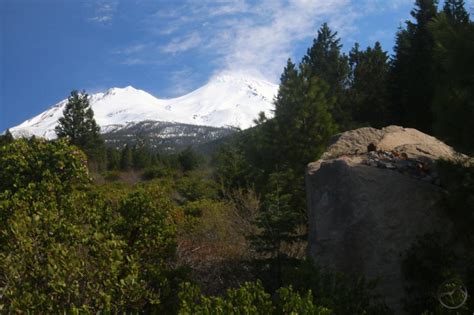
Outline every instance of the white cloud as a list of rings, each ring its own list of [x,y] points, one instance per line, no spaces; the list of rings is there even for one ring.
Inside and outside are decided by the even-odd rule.
[[[198,32],[194,32],[192,33],[187,35],[181,38],[174,38],[172,41],[165,45],[161,47],[161,50],[166,53],[170,53],[174,54],[175,53],[183,52],[196,47],[201,44],[202,40],[201,36]]]
[[[189,52],[206,57],[211,67],[218,71],[258,72],[270,80],[277,81],[287,58],[294,55],[296,47],[304,41],[309,45],[323,22],[328,22],[331,28],[338,31],[340,38],[354,38],[360,31],[356,25],[366,16],[392,10],[397,10],[402,6],[411,4],[414,0],[262,0],[258,1],[244,0],[182,0],[175,5],[162,8],[151,15],[145,24],[148,32],[156,36],[160,44],[154,43],[155,50],[161,59],[165,53],[170,58],[178,57]],[[138,59],[141,52],[131,46],[128,51],[133,51],[133,57]],[[377,37],[385,35],[373,33]]]
[[[117,0],[98,0],[96,4],[94,15],[93,17],[89,18],[89,20],[95,22],[103,24],[107,24],[111,22],[112,21],[117,10],[117,8],[119,1]]]
[[[183,66],[182,68],[171,72],[168,78],[172,84],[171,96],[180,96],[185,94],[189,92],[196,87],[196,83],[198,82],[197,78],[197,74],[191,67],[187,66]]]
[[[343,32],[350,27],[350,23],[356,16],[350,11],[345,10],[344,19],[338,19],[342,8],[348,8],[350,0],[335,0],[331,1],[321,0],[293,0],[288,2],[280,0],[264,0],[257,4],[241,6],[245,9],[245,15],[233,16],[220,22],[206,41],[206,45],[201,48],[216,53],[219,59],[216,63],[222,65],[220,70],[243,71],[253,71],[257,70],[265,76],[274,80],[278,77],[288,57],[292,55],[295,43],[304,39],[313,37],[322,22],[327,21],[337,24],[337,28]],[[220,9],[213,9],[210,14]],[[210,31],[206,29],[203,33]]]

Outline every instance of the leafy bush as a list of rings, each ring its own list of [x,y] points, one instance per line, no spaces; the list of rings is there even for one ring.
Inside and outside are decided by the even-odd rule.
[[[166,194],[156,189],[152,191],[139,190],[124,197],[115,204],[107,201],[100,193],[92,192],[83,153],[74,147],[70,147],[64,141],[50,142],[39,140],[19,140],[0,149],[1,181],[0,204],[0,308],[4,312],[63,313],[91,313],[156,312],[172,309],[176,302],[177,283],[183,274],[173,266],[175,246],[175,229],[170,216],[173,206]]]
[[[179,194],[187,201],[194,201],[202,199],[215,199],[217,196],[217,187],[215,182],[209,179],[201,178],[199,174],[191,173],[179,179],[176,183],[176,189]]]
[[[368,281],[362,278],[353,277],[323,269],[317,265],[311,260],[293,260],[286,262],[283,267],[283,286],[291,286],[300,293],[309,292],[313,294],[314,301],[317,305],[321,305],[333,310],[335,314],[372,314],[376,315],[387,314],[392,314],[391,310],[385,305],[382,297],[375,292],[377,281]],[[267,280],[266,282],[272,282]]]
[[[190,147],[189,147],[184,150],[178,154],[178,160],[181,167],[184,172],[186,172],[194,170],[198,168],[203,162],[203,157],[197,153]]]
[[[166,177],[171,175],[171,170],[165,167],[161,166],[154,166],[152,167],[147,168],[143,171],[142,178],[142,179],[147,180],[151,180],[153,179]]]
[[[311,292],[303,296],[293,290],[291,287],[279,289],[277,293],[278,299],[273,303],[271,295],[265,291],[261,283],[257,281],[254,283],[248,282],[235,289],[228,289],[224,297],[207,296],[203,296],[198,288],[188,283],[182,284],[182,290],[179,295],[180,301],[180,308],[178,314],[182,315],[195,314],[262,314],[299,314],[328,315],[333,314],[329,309],[315,305],[313,299]]]
[[[53,189],[48,193],[54,192],[58,194],[71,192],[75,188],[80,188],[91,182],[88,173],[86,156],[82,151],[75,147],[68,145],[67,141],[63,140],[52,142],[44,140],[33,139],[29,140],[21,139],[7,145],[0,147],[0,192],[9,191],[13,193],[22,188],[28,187],[29,185],[38,186],[46,184],[52,184],[49,188]]]

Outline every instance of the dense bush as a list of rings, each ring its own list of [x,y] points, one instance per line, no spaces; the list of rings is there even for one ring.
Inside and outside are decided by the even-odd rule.
[[[315,305],[312,294],[309,290],[304,296],[296,292],[290,287],[286,288],[280,288],[277,292],[277,297],[276,301],[272,300],[272,295],[266,292],[260,282],[250,283],[248,282],[236,289],[228,289],[224,297],[206,296],[202,295],[198,288],[188,283],[183,283],[180,295],[180,305],[179,314],[183,315],[200,314],[210,314],[215,315],[222,314],[295,314],[328,315],[333,314],[331,310],[320,306]]]
[[[124,197],[115,205],[105,200],[101,194],[92,192],[83,153],[63,141],[49,142],[34,139],[30,141],[20,140],[0,148],[0,164],[2,171],[0,199],[0,285],[1,290],[0,308],[8,312],[33,312],[37,313],[82,312],[88,313],[107,312],[111,313],[146,311],[154,312],[165,309],[171,309],[176,304],[175,297],[180,274],[172,265],[175,248],[175,230],[169,215],[174,206],[165,194],[155,190],[151,192],[140,190]]]
[[[176,181],[176,191],[183,197],[185,201],[194,201],[202,199],[215,199],[218,193],[217,186],[215,182],[209,179],[203,178],[201,174],[197,173],[188,173],[188,175],[180,178]]]
[[[69,193],[75,188],[82,187],[90,182],[88,174],[86,157],[82,151],[75,147],[68,145],[66,140],[52,142],[34,139],[30,140],[20,139],[8,145],[0,147],[0,192],[8,191],[15,194],[19,189],[31,186],[49,185],[50,190],[49,193]]]
[[[190,147],[186,148],[186,149],[179,153],[177,158],[180,165],[183,171],[186,172],[194,170],[198,168],[203,162],[203,157],[196,152]]]
[[[162,178],[167,177],[171,175],[172,171],[171,169],[163,166],[153,166],[147,168],[143,170],[142,177],[142,179],[147,180],[151,180],[157,178]]]

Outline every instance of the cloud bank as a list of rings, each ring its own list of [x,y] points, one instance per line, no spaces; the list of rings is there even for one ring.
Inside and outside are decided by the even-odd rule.
[[[359,31],[356,26],[365,16],[379,12],[399,9],[400,6],[411,5],[413,0],[265,0],[258,1],[242,0],[187,0],[164,6],[160,6],[148,16],[144,23],[147,31],[155,36],[157,42],[136,43],[123,49],[124,64],[154,63],[153,56],[163,59],[164,54],[167,58],[178,57],[186,54],[206,56],[215,72],[228,71],[250,72],[264,77],[276,82],[288,57],[293,56],[297,45],[303,41],[308,47],[323,22],[328,22],[331,28],[338,31],[341,37],[349,37]],[[144,55],[141,48],[146,44],[148,55]]]

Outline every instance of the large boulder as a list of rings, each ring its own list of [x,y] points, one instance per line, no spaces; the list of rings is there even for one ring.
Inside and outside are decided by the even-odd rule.
[[[337,135],[333,143],[318,161],[308,165],[306,177],[309,215],[309,255],[322,266],[349,274],[362,275],[369,279],[379,278],[379,290],[386,298],[386,302],[397,313],[402,313],[402,299],[404,295],[404,283],[401,269],[402,255],[413,243],[417,237],[440,229],[449,230],[450,226],[443,214],[440,203],[443,191],[439,186],[439,181],[434,161],[438,159],[456,159],[462,157],[450,147],[435,138],[413,129],[391,126],[382,129],[362,128]]]

